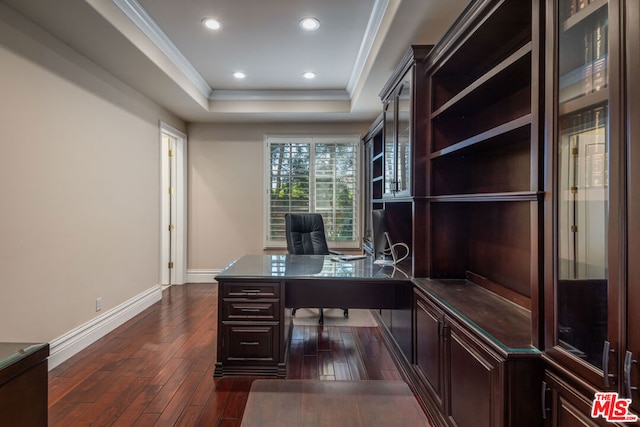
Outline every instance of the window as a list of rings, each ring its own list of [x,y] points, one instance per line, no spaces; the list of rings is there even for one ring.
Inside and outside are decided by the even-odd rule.
[[[299,213],[320,213],[323,217],[327,240],[331,247],[359,247],[359,224],[358,220],[359,208],[359,136],[325,136],[301,137],[267,136],[266,141],[266,246],[271,247],[286,247],[284,215],[288,212]]]

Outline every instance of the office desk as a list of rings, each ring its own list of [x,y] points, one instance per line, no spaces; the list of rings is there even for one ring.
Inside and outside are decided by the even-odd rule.
[[[285,321],[285,308],[307,307],[370,308],[410,308],[412,293],[412,284],[409,277],[402,270],[389,266],[380,266],[373,263],[371,258],[342,262],[333,261],[330,256],[300,255],[247,255],[234,262],[215,277],[219,284],[218,293],[218,337],[215,376],[234,375],[286,376],[286,359],[292,321]]]
[[[0,343],[0,424],[8,426],[46,426],[48,414],[48,369],[49,343]]]

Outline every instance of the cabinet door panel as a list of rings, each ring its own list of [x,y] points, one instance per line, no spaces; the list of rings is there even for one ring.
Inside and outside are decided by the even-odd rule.
[[[501,385],[501,361],[480,347],[480,345],[454,324],[449,324],[450,331],[449,344],[449,415],[458,427],[480,427],[499,426],[503,425],[502,404],[503,391]]]
[[[628,112],[627,122],[629,131],[628,140],[630,169],[628,183],[628,218],[635,218],[628,223],[628,259],[633,261],[628,263],[627,328],[627,350],[632,353],[632,359],[640,360],[640,311],[636,308],[640,301],[640,263],[636,262],[640,256],[640,223],[637,219],[637,214],[640,210],[640,174],[637,166],[640,165],[640,103],[640,80],[635,76],[640,68],[640,53],[638,49],[640,45],[640,29],[637,23],[640,22],[640,4],[634,0],[627,0],[625,4],[626,15],[627,59],[627,75],[632,77],[627,79],[628,101]],[[634,411],[640,414],[640,363],[631,363],[625,383],[625,397],[633,399],[631,405]],[[628,387],[632,387],[630,396]]]
[[[416,317],[415,321],[416,347],[416,368],[427,383],[440,406],[442,406],[442,391],[443,386],[442,381],[442,360],[441,328],[444,315],[441,311],[434,307],[427,300],[416,294]]]
[[[412,146],[412,125],[411,121],[412,105],[412,72],[408,71],[402,82],[397,96],[398,114],[397,126],[396,169],[397,191],[400,193],[409,193],[411,188]]]
[[[587,1],[549,0],[547,4],[547,77],[548,118],[556,124],[550,126],[549,163],[554,165],[548,175],[552,181],[554,203],[548,213],[553,216],[553,221],[544,221],[551,227],[545,251],[549,256],[545,261],[548,265],[547,284],[554,283],[545,290],[547,318],[546,343],[547,354],[585,380],[603,390],[615,388],[621,340],[619,324],[620,291],[623,287],[624,239],[622,221],[625,196],[620,190],[624,185],[623,145],[620,136],[619,79],[613,77],[619,74],[620,55],[618,31],[619,26],[619,1]]]
[[[396,191],[395,164],[396,148],[396,133],[395,122],[396,118],[395,99],[392,99],[387,105],[385,113],[385,120],[384,127],[385,131],[384,146],[384,194],[387,196],[392,196]]]
[[[590,418],[591,402],[587,396],[572,387],[562,379],[551,372],[547,371],[545,375],[545,383],[548,388],[549,399],[546,403],[548,410],[545,425],[549,427],[594,427],[601,424]]]

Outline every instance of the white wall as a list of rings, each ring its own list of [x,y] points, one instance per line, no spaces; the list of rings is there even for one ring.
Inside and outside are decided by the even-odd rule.
[[[193,270],[218,270],[245,254],[263,254],[264,174],[264,134],[355,134],[364,135],[372,123],[256,123],[252,124],[189,124],[189,166],[188,185],[189,189],[188,250],[188,269]]]
[[[159,120],[163,120],[180,129],[185,129],[184,123],[137,93],[84,58],[3,7],[0,13],[0,175],[3,187],[0,215],[2,226],[0,254],[0,341],[51,341],[96,317],[96,297],[103,297],[103,313],[157,285],[159,280]]]

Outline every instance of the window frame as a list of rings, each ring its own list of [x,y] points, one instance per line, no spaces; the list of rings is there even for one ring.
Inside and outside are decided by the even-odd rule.
[[[263,160],[264,170],[263,184],[264,198],[263,227],[263,246],[265,250],[274,249],[286,249],[286,240],[279,241],[270,239],[271,201],[271,145],[275,143],[310,143],[310,167],[309,178],[310,186],[309,190],[310,210],[314,213],[316,200],[315,189],[316,176],[315,171],[315,145],[331,143],[346,144],[353,144],[355,165],[354,178],[354,209],[353,214],[354,222],[353,226],[354,234],[353,240],[345,241],[327,240],[328,248],[337,250],[346,249],[361,249],[361,223],[362,201],[361,193],[362,189],[361,169],[362,155],[362,135],[350,134],[315,134],[311,135],[299,134],[290,135],[284,134],[264,134],[264,156]]]

